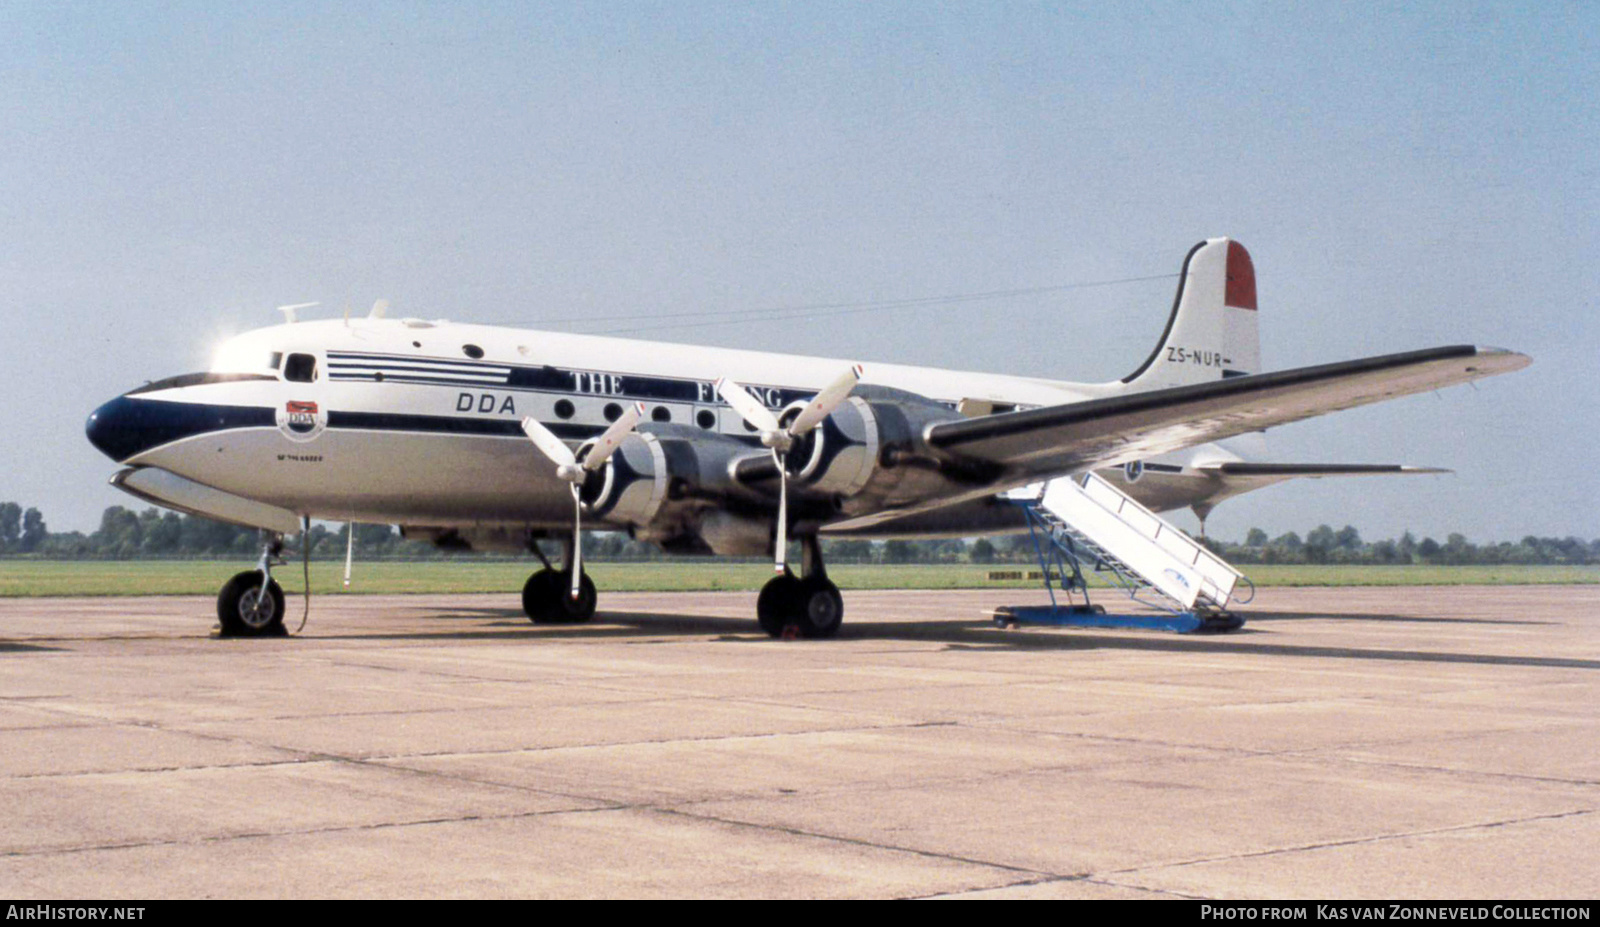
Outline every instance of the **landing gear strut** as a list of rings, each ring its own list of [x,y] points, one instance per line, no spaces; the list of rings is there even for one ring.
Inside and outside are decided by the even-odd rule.
[[[571,594],[571,571],[574,560],[573,542],[569,540],[563,542],[564,569],[556,570],[535,543],[533,550],[544,565],[543,569],[532,574],[525,584],[522,594],[522,603],[525,612],[533,623],[579,623],[589,621],[594,616],[597,600],[596,587],[585,572],[580,576],[579,595],[574,599]]]
[[[814,535],[802,536],[804,577],[797,577],[787,570],[769,581],[760,592],[757,604],[757,613],[759,626],[774,638],[794,635],[810,639],[828,638],[834,635],[842,623],[843,611],[842,598],[836,585],[827,578],[818,540]]]
[[[283,547],[282,537],[274,534],[267,537],[257,568],[236,574],[222,587],[217,600],[217,609],[222,637],[287,636],[284,625],[285,599],[281,586],[271,576],[270,567],[286,563],[279,556]]]

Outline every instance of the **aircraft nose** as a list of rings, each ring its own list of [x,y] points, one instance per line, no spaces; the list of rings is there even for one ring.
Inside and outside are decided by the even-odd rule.
[[[138,451],[139,416],[132,402],[124,396],[119,396],[97,408],[88,418],[85,425],[87,438],[96,448],[116,462],[121,462]]]

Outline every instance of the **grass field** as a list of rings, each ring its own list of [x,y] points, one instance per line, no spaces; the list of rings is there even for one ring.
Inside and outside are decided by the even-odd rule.
[[[0,560],[0,597],[134,595],[215,595],[227,578],[251,565],[240,561],[72,561]],[[1256,566],[1244,568],[1247,576],[1259,586],[1530,584],[1600,584],[1600,566]],[[357,563],[350,593],[422,593],[519,592],[536,562],[464,559],[446,561]],[[755,591],[771,576],[770,564],[688,559],[673,562],[584,564],[601,591]],[[1019,565],[839,565],[830,567],[829,574],[842,589],[1035,588],[1038,580],[988,580],[990,569],[1018,569]],[[313,594],[344,594],[341,562],[312,563]],[[273,571],[288,593],[303,588],[299,563]]]

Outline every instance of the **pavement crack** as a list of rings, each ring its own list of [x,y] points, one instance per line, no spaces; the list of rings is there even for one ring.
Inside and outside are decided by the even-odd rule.
[[[655,808],[657,813],[748,829],[821,840],[869,849],[908,854],[919,857],[1026,874],[1037,879],[1063,879],[1081,877],[1048,872],[1026,867],[905,846],[885,842],[805,830],[800,828],[776,824],[766,824],[724,817],[716,815],[695,813],[674,808]]]
[[[399,821],[389,821],[293,829],[243,831],[207,835],[185,839],[165,839],[135,840],[112,843],[49,847],[26,850],[12,850],[0,852],[0,858],[29,858],[95,852],[179,846],[200,846],[234,841],[383,831],[402,828],[486,821],[510,821],[566,814],[576,814],[616,810],[611,808],[577,809],[557,809],[489,814],[477,813]]]
[[[1591,786],[1600,785],[1600,780],[1537,775],[1522,773],[1470,769],[1427,763],[1411,763],[1390,759],[1326,755],[1316,751],[1303,751],[1285,755],[1292,757],[1333,761],[1415,772],[1430,772],[1465,778],[1531,782],[1556,785]]]
[[[1310,843],[1301,845],[1171,862],[1163,862],[1108,871],[1112,875],[1125,874],[1240,860],[1351,846],[1368,845],[1415,837],[1424,837],[1486,829],[1498,828],[1520,824],[1585,816],[1595,813],[1594,809],[1575,809],[1569,811],[1492,821],[1340,840]]]

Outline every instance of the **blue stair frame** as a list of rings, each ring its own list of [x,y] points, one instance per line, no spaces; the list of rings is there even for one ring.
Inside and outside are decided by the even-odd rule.
[[[1036,624],[1106,628],[1140,628],[1184,633],[1229,631],[1242,627],[1245,619],[1230,611],[1207,607],[1184,609],[1140,577],[1133,570],[1061,519],[1044,509],[1038,500],[1010,498],[1009,502],[1022,508],[1027,519],[1031,538],[1051,606],[1006,606],[995,609],[994,620],[997,625]],[[1085,570],[1109,587],[1117,588],[1135,602],[1156,610],[1158,614],[1114,614],[1091,602]],[[1065,604],[1057,597],[1056,583],[1058,579]]]

